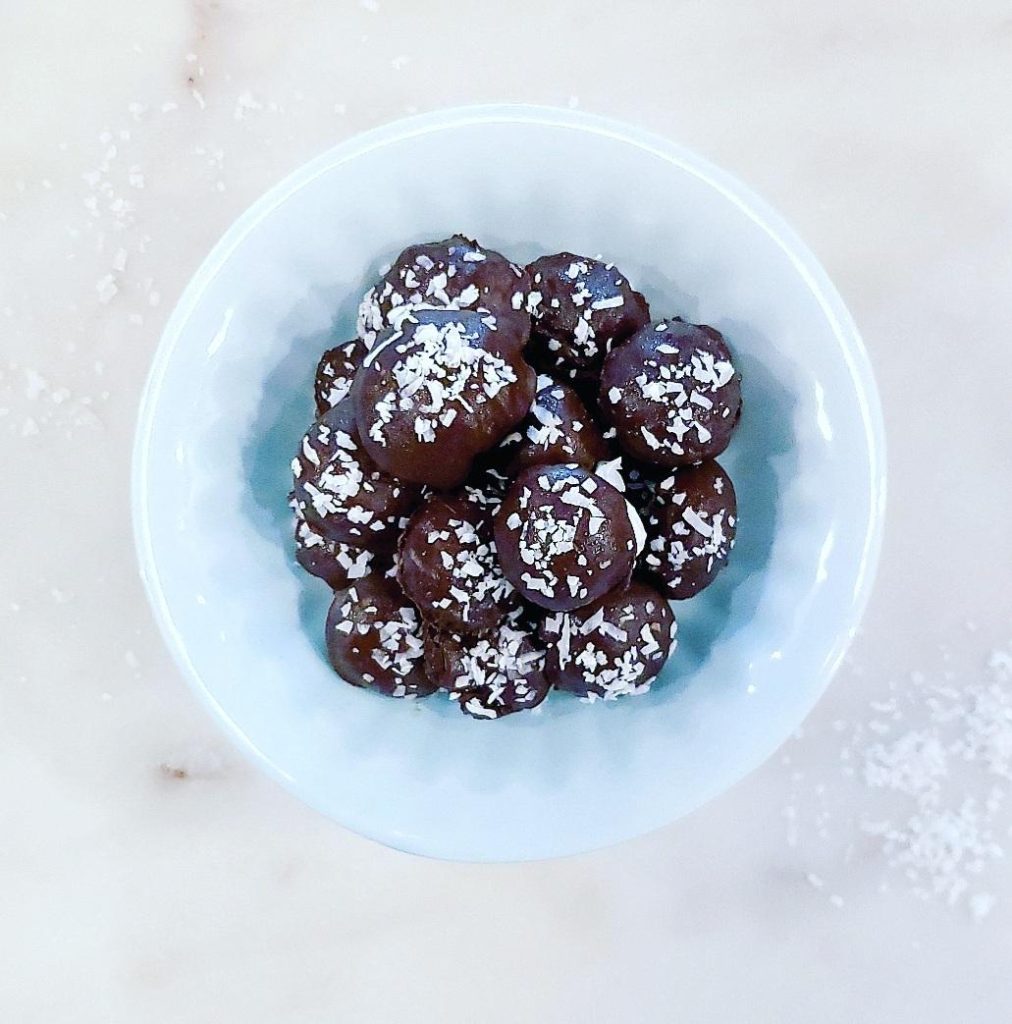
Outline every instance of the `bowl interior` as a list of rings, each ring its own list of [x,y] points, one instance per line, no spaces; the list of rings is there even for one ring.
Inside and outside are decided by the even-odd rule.
[[[246,748],[300,797],[345,825],[402,849],[461,859],[522,859],[590,849],[660,826],[719,792],[760,762],[796,727],[827,683],[863,607],[876,556],[882,496],[881,427],[870,369],[846,312],[814,259],[770,210],[725,175],[669,143],[586,115],[521,108],[479,108],[412,119],[345,143],[306,166],[265,196],[227,233],[190,284],[168,325],[142,406],[135,465],[135,514],[142,572],[169,643],[192,683]],[[489,724],[472,722],[444,699],[396,703],[336,680],[323,655],[322,629],[330,591],[294,566],[287,496],[290,460],[312,416],[312,375],[322,349],[353,334],[357,301],[377,272],[405,244],[461,231],[520,260],[563,249],[607,256],[646,294],[654,313],[713,324],[727,336],[743,374],[744,415],[724,463],[740,497],[738,542],[728,569],[704,595],[676,606],[681,646],[648,696],[590,706],[556,696],[541,711]]]

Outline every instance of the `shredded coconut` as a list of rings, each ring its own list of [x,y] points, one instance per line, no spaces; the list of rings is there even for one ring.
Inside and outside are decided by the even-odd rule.
[[[837,718],[830,728],[839,738],[840,777],[810,783],[801,772],[794,771],[791,800],[784,812],[789,846],[798,846],[803,826],[814,825],[814,841],[831,842],[832,805],[835,799],[849,811],[840,815],[846,846],[840,876],[860,833],[878,850],[882,890],[899,885],[918,898],[964,908],[976,922],[990,914],[996,898],[983,887],[987,874],[1004,858],[1012,821],[1012,644],[992,651],[984,669],[962,676],[947,667],[932,675],[918,671],[889,683],[887,692],[870,702],[855,722]],[[815,803],[814,818],[801,818],[800,809]],[[826,736],[813,735],[812,744],[825,745]],[[781,759],[790,764],[790,752]]]

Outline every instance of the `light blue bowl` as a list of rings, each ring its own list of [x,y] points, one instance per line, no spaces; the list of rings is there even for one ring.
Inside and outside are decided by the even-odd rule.
[[[300,169],[252,206],[224,236],[190,282],[167,326],[142,401],[134,460],[134,519],[141,571],[164,636],[190,683],[242,748],[294,794],[351,829],[403,850],[459,860],[522,860],[597,848],[664,825],[719,793],[762,762],[797,727],[826,686],[855,630],[870,589],[880,543],[885,487],[884,433],[872,372],[851,318],[817,261],[777,215],[739,183],[688,151],[638,129],[579,113],[531,107],[474,107],[408,119],[347,141]],[[312,414],[311,382],[317,357],[330,343],[353,336],[355,305],[380,265],[407,243],[461,231],[521,259],[561,249],[607,255],[646,293],[656,316],[676,315],[716,326],[728,337],[744,376],[744,418],[724,461],[739,494],[739,539],[729,568],[703,596],[677,606],[681,644],[649,696],[588,706],[556,694],[540,712],[486,724],[469,720],[445,699],[401,703],[349,687],[335,677],[324,657],[322,633],[329,591],[293,566],[288,508],[289,461]]]

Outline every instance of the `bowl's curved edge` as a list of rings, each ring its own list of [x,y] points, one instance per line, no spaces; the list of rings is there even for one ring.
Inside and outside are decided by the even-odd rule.
[[[205,289],[236,248],[263,217],[309,181],[348,160],[391,141],[471,123],[524,122],[578,129],[608,136],[646,150],[709,183],[765,231],[793,263],[832,322],[859,397],[866,441],[869,498],[864,519],[864,540],[847,628],[825,658],[819,684],[799,706],[794,729],[804,720],[828,686],[854,635],[869,600],[881,551],[886,498],[886,445],[883,415],[869,356],[851,315],[818,259],[779,213],[748,186],[704,158],[653,132],[609,118],[580,111],[534,105],[495,104],[450,108],[394,121],[343,141],[302,166],[266,192],[234,221],[191,277],[163,330],[139,401],[131,467],[132,522],[139,573],[161,635],[186,680],[239,749],[269,775],[305,803],[324,814],[328,813],[296,789],[294,781],[238,729],[204,684],[175,627],[155,564],[147,505],[148,455],[157,398],[163,377],[184,326]],[[611,836],[574,848],[549,841],[533,847],[527,835],[524,849],[499,856],[373,830],[364,823],[341,820],[341,824],[359,834],[405,852],[447,860],[489,863],[541,859],[590,852],[636,836]],[[757,752],[733,777],[697,794],[682,817],[732,787],[765,762],[783,744],[780,738]],[[671,822],[663,819],[636,832],[642,836]]]

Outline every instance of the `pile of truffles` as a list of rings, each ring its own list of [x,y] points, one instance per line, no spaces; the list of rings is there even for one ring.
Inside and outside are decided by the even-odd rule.
[[[645,693],[675,646],[676,622],[668,601],[690,598],[709,585],[727,561],[735,537],[736,503],[732,482],[714,459],[727,447],[741,410],[740,380],[725,340],[716,329],[671,318],[652,321],[647,301],[612,263],[566,253],[541,257],[525,268],[461,235],[405,249],[360,303],[357,337],[322,354],[315,380],[316,419],[293,461],[296,559],[335,591],[325,625],[329,661],[346,682],[394,697],[422,697],[443,689],[472,718],[494,719],[539,705],[553,687],[589,701]]]

